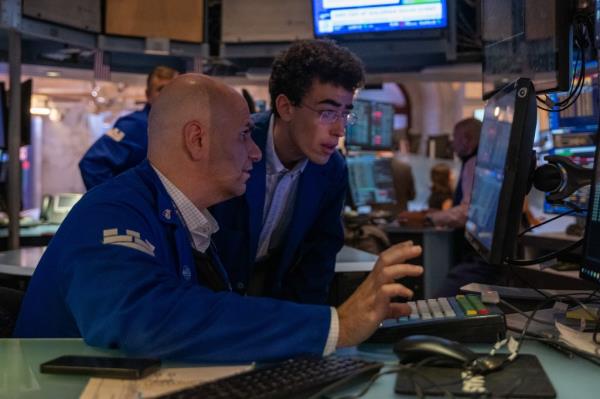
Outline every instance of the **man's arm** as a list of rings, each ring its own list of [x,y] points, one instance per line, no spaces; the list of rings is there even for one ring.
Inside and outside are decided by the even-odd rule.
[[[125,116],[117,121],[114,127],[96,141],[88,150],[79,163],[80,170],[86,189],[89,190],[95,186],[102,183],[124,171],[138,164],[146,157],[147,149],[147,133],[144,125],[130,116]]]
[[[171,250],[172,243],[163,239],[157,231],[162,228],[146,221],[140,211],[133,209],[122,210],[96,206],[91,220],[66,226],[56,245],[65,244],[61,259],[64,299],[86,343],[96,346],[120,349],[129,354],[141,356],[155,356],[180,360],[210,362],[245,362],[257,360],[268,361],[306,354],[321,355],[328,335],[331,317],[330,308],[325,306],[303,305],[268,298],[244,297],[232,292],[214,292],[196,283],[193,278],[187,282],[178,272],[177,256]],[[154,255],[134,248],[110,243],[103,239],[103,230],[100,226],[117,230],[121,235],[128,230],[139,234],[140,238],[155,246]],[[80,209],[79,217],[86,213]]]

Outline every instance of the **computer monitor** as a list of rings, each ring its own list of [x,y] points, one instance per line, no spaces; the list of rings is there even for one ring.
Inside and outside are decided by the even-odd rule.
[[[369,145],[370,141],[371,106],[371,101],[355,100],[353,103],[353,112],[357,115],[357,119],[356,123],[346,128],[346,135],[345,144],[348,146],[352,146],[365,147]]]
[[[395,204],[396,200],[391,165],[392,158],[388,157],[379,157],[374,154],[363,154],[355,156],[348,156],[347,162],[349,174],[349,184],[352,197],[354,202],[357,207],[366,206]]]
[[[447,0],[431,0],[425,1],[403,0],[383,0],[379,1],[367,0],[312,0],[315,37],[335,35],[342,35],[362,33],[432,29],[444,28],[448,26],[448,13]]]
[[[514,80],[523,77],[531,79],[538,92],[557,90],[565,91],[569,90],[572,78],[572,28],[573,2],[566,0],[482,0],[481,9],[483,52],[483,99],[487,98],[500,88]]]
[[[30,79],[21,83],[21,141],[20,145],[23,146],[31,144],[31,112],[30,114],[32,91],[32,80]]]
[[[8,115],[6,103],[6,92],[4,83],[0,81],[0,152],[7,149],[8,143]]]
[[[358,118],[355,124],[347,127],[345,145],[349,147],[356,147],[362,150],[393,150],[393,143],[394,121],[395,110],[393,104],[373,101],[361,100],[355,100],[353,112],[356,113]]]
[[[550,112],[548,116],[549,124],[549,128],[553,134],[562,134],[596,132],[598,123],[598,116],[600,109],[598,103],[600,100],[600,96],[598,92],[598,77],[586,77],[580,94],[572,105],[566,109],[559,112]],[[569,94],[568,92],[550,93],[548,96],[555,104],[565,100]],[[597,62],[587,64],[586,69],[591,70],[597,70]]]
[[[586,226],[584,239],[583,260],[580,270],[580,277],[584,279],[592,281],[600,285],[600,245],[597,245],[600,241],[600,149],[597,144],[595,155],[594,174],[590,188],[590,198],[586,222]],[[595,141],[598,145],[598,134]]]
[[[30,110],[31,106],[32,88],[33,84],[31,78],[29,80],[22,82],[20,87],[21,93],[21,106],[20,115],[21,125],[20,146],[23,146],[31,144],[31,114]],[[8,97],[5,97],[7,101],[5,103],[5,120],[9,119]],[[8,139],[8,123],[5,121],[6,130],[6,142]]]
[[[524,199],[529,187],[530,171],[535,160],[531,158],[537,117],[535,90],[530,80],[522,78],[508,85],[495,94],[486,104],[479,144],[471,202],[465,229],[466,238],[489,264],[500,264],[514,255]]]

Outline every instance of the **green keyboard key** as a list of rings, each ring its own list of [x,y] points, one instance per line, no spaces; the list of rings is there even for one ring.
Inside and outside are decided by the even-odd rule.
[[[463,295],[456,295],[456,300],[459,304],[466,316],[474,316],[478,315],[476,310],[468,299]]]
[[[485,305],[481,302],[480,297],[477,295],[467,295],[468,299],[476,310],[479,315],[485,315],[489,314],[489,309],[487,309]]]

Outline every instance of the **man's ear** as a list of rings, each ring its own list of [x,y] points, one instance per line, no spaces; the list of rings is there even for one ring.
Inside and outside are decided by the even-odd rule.
[[[198,121],[193,120],[186,123],[183,127],[183,131],[184,145],[187,152],[190,156],[192,160],[199,160],[206,151],[208,143],[207,131]]]
[[[294,107],[292,103],[286,95],[281,94],[276,97],[275,104],[277,111],[279,116],[283,121],[288,122],[292,119],[294,111],[295,111]]]

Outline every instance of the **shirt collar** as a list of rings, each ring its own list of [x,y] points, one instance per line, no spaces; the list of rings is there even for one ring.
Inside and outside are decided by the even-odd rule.
[[[282,163],[276,153],[274,145],[274,121],[275,117],[273,113],[270,118],[267,136],[267,141],[265,149],[266,163],[267,173],[271,175],[276,174],[281,174],[291,172]],[[293,175],[298,175],[303,172],[308,162],[307,157],[301,161],[297,163],[291,171]]]
[[[194,247],[198,250],[204,252],[210,242],[210,236],[219,230],[218,223],[212,216],[207,209],[199,209],[166,177],[156,168],[152,166],[180,214],[186,227],[192,236]],[[197,241],[197,236],[204,238]]]

